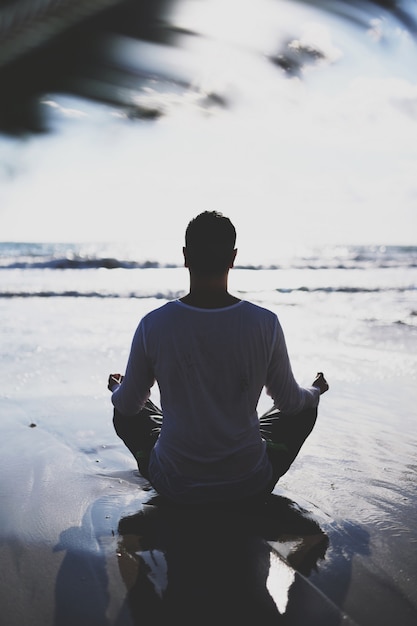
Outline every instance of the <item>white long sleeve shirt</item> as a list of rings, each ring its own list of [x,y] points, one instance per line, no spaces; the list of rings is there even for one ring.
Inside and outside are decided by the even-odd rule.
[[[208,309],[192,307],[177,300],[168,303],[146,315],[140,323],[135,333],[123,383],[112,393],[112,402],[119,412],[128,416],[137,414],[149,397],[151,388],[156,380],[159,387],[163,419],[162,430],[152,453],[149,469],[151,482],[159,493],[177,501],[224,500],[254,495],[262,490],[270,480],[271,470],[266,452],[266,446],[260,434],[257,406],[263,388],[282,412],[297,413],[307,406],[316,407],[319,401],[319,391],[316,387],[303,388],[298,385],[292,372],[283,332],[277,317],[273,312],[243,300],[226,308]]]

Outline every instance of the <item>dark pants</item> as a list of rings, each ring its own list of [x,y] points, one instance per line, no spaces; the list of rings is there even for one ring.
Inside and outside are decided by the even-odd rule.
[[[297,414],[288,414],[272,409],[260,417],[260,429],[262,437],[266,440],[268,456],[273,469],[273,473],[269,489],[271,493],[280,477],[284,475],[288,470],[297,456],[303,444],[312,431],[314,427],[317,417],[317,407],[315,408],[307,408]]]
[[[313,428],[317,417],[317,408],[308,408],[297,414],[288,415],[275,409],[271,410],[260,417],[260,431],[267,444],[267,451],[273,471],[273,475],[267,491],[272,492],[279,478],[287,472]],[[149,400],[137,415],[126,417],[114,409],[113,423],[117,434],[123,441],[134,457],[137,462],[139,471],[144,478],[149,479],[148,465],[151,451],[160,433],[162,422],[162,411]]]
[[[123,441],[134,457],[138,465],[139,471],[144,478],[149,479],[148,465],[151,451],[157,440],[161,429],[162,421],[162,411],[148,399],[143,409],[137,415],[131,416],[124,416],[115,409],[114,410],[113,422],[116,433]]]

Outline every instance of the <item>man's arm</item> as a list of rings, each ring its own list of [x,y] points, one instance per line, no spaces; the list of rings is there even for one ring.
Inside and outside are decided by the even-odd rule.
[[[123,415],[129,416],[137,414],[143,407],[150,396],[150,391],[155,381],[155,377],[144,347],[143,334],[143,326],[139,324],[134,336],[126,369],[125,375],[117,374],[110,374],[108,381],[108,388],[112,393],[112,402],[115,408]]]
[[[310,387],[301,387],[297,382],[294,377],[286,345],[285,337],[279,322],[277,318],[277,323],[275,337],[265,386],[267,394],[274,400],[274,406],[284,412],[289,413],[297,413],[308,407],[317,407],[320,395],[328,390],[328,385],[322,373],[318,374]]]

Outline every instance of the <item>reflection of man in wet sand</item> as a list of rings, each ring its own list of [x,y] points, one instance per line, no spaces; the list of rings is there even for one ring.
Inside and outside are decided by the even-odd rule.
[[[282,547],[294,544],[287,561],[298,560],[297,571],[314,567],[326,551],[327,539],[316,522],[300,509],[292,508],[293,502],[274,495],[268,507],[243,512],[215,509],[201,509],[165,506],[155,497],[137,514],[121,519],[119,526],[119,566],[122,577],[128,589],[127,604],[135,624],[150,623],[158,625],[178,622],[184,625],[202,625],[259,624],[263,626],[281,624],[293,610],[292,603],[301,606],[293,608],[307,620],[294,623],[313,623],[316,616],[323,620],[334,612],[318,594],[313,607],[310,596],[318,593],[276,554],[267,540],[282,542]],[[320,621],[316,623],[339,624],[339,621]]]
[[[236,231],[229,219],[216,212],[205,212],[193,219],[187,227],[184,256],[190,277],[190,291],[182,298],[168,303],[145,316],[136,330],[125,375],[110,374],[108,386],[112,393],[115,430],[136,458],[140,473],[149,480],[158,493],[173,502],[193,504],[236,501],[249,498],[263,498],[273,490],[277,481],[289,468],[314,426],[319,398],[329,387],[320,373],[309,388],[300,387],[293,376],[282,329],[277,317],[273,312],[237,298],[228,292],[228,274],[234,263]],[[273,400],[275,409],[260,421],[257,414],[257,406],[263,387]],[[159,386],[162,412],[149,401],[150,391],[156,380]]]

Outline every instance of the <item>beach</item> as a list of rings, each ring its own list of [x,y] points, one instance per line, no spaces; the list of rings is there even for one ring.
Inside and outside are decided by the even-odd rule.
[[[183,555],[193,555],[192,576],[170,579],[162,540],[151,535],[163,526],[151,523],[147,531],[122,529],[148,508],[154,494],[138,472],[130,455],[113,431],[110,395],[106,388],[108,372],[124,370],[135,326],[146,312],[185,292],[187,275],[183,267],[102,267],[109,263],[98,252],[93,263],[82,256],[67,258],[50,249],[22,254],[19,267],[3,245],[0,308],[2,353],[0,359],[1,392],[0,517],[1,553],[0,598],[2,626],[157,623],[158,608],[177,580],[176,596],[190,599],[186,588],[199,589],[198,576],[211,571],[202,584],[220,624],[226,595],[238,616],[248,578],[238,584],[243,568],[233,569],[220,595],[215,580],[245,552],[248,536],[236,543],[236,535],[223,520],[218,527],[199,521],[199,533],[188,515],[171,541]],[[284,533],[279,516],[276,521],[278,536],[251,545],[251,558],[259,559],[267,544],[270,570],[276,557],[288,555],[291,577],[279,579],[278,588],[295,588],[294,573],[337,610],[320,623],[414,625],[417,614],[416,573],[417,548],[415,462],[417,447],[416,405],[417,333],[414,299],[416,279],[415,250],[391,250],[370,259],[356,254],[344,258],[344,268],[319,257],[289,262],[285,268],[234,268],[230,277],[231,292],[277,311],[283,327],[295,375],[300,384],[310,384],[317,371],[324,371],[331,390],[321,399],[318,423],[289,472],[279,482],[274,493],[279,498],[286,498],[311,516],[328,542],[312,567],[305,569],[309,542],[300,550],[288,524]],[[263,585],[262,598],[271,600],[278,620],[279,602]],[[197,623],[204,623],[204,611],[192,604]],[[261,397],[259,413],[271,408],[269,398]],[[261,602],[258,623],[278,623],[264,616]],[[217,536],[215,560],[208,548]],[[58,255],[62,269],[56,269]]]
[[[3,35],[11,36],[11,49],[4,41],[0,154],[0,626],[129,626],[190,625],[413,626],[417,623],[416,425],[417,335],[417,250],[415,239],[416,100],[415,61],[417,55],[415,2],[272,2],[268,0],[214,0],[159,2],[46,2],[2,2]],[[188,282],[181,251],[186,223],[203,210],[219,210],[232,219],[238,231],[238,260],[230,275],[230,292],[276,312],[283,326],[294,374],[301,385],[309,385],[321,370],[331,386],[320,402],[318,422],[289,472],[279,482],[266,510],[177,511],[163,508],[113,429],[108,374],[124,371],[134,330],[145,313],[186,293]],[[260,396],[259,415],[271,408],[270,398]],[[97,10],[97,21],[71,11]],[[14,50],[21,59],[15,66],[5,57]],[[152,389],[152,400],[158,405],[158,389]],[[100,16],[104,4],[115,10]]]

